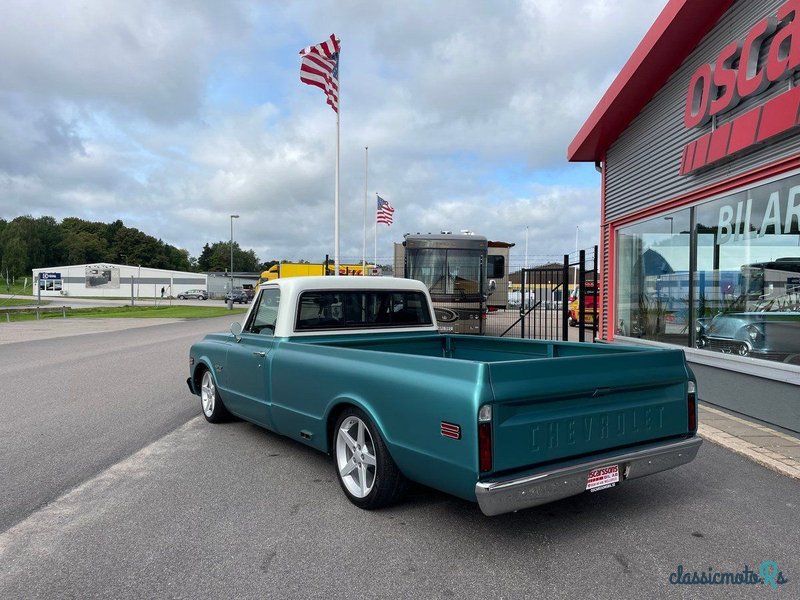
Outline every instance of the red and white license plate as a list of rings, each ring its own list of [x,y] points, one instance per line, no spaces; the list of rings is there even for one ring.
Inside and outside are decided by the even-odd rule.
[[[591,471],[588,475],[586,489],[593,492],[612,487],[619,482],[619,465],[613,465]]]

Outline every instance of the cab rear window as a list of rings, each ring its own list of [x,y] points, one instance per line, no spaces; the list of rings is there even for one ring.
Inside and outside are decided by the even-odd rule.
[[[301,294],[297,313],[296,330],[316,330],[407,327],[433,325],[425,295],[419,292],[369,291],[310,291]]]

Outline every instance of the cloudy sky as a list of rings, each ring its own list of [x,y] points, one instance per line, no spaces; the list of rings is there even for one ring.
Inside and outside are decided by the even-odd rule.
[[[667,0],[384,1],[328,0],[283,2],[231,0],[4,0],[0,32],[0,219],[26,214],[125,222],[197,256],[204,243],[230,239],[230,214],[236,213],[234,239],[266,260],[279,258],[318,261],[333,250],[335,114],[325,103],[322,90],[299,83],[299,50],[335,34],[341,38],[341,258],[361,261],[364,212],[365,146],[369,146],[369,221],[367,255],[372,255],[375,192],[395,206],[395,225],[378,229],[378,256],[391,257],[391,244],[405,233],[472,230],[491,239],[517,243],[512,256],[523,257],[527,224],[531,259],[573,251],[578,226],[581,248],[597,243],[599,228],[599,176],[592,165],[566,163],[567,146]]]

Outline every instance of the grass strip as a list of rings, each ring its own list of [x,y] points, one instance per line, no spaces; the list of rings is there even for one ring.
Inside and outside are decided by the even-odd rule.
[[[36,306],[36,299],[32,298],[28,299],[10,298],[0,298],[0,311],[5,307],[14,306]],[[42,305],[50,304],[49,302],[43,300]]]

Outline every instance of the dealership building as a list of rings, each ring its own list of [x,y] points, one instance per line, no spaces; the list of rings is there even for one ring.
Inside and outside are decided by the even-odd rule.
[[[568,160],[594,162],[601,179],[600,338],[608,341],[683,348],[698,379],[701,400],[800,433],[800,0],[670,0],[569,146]]]

